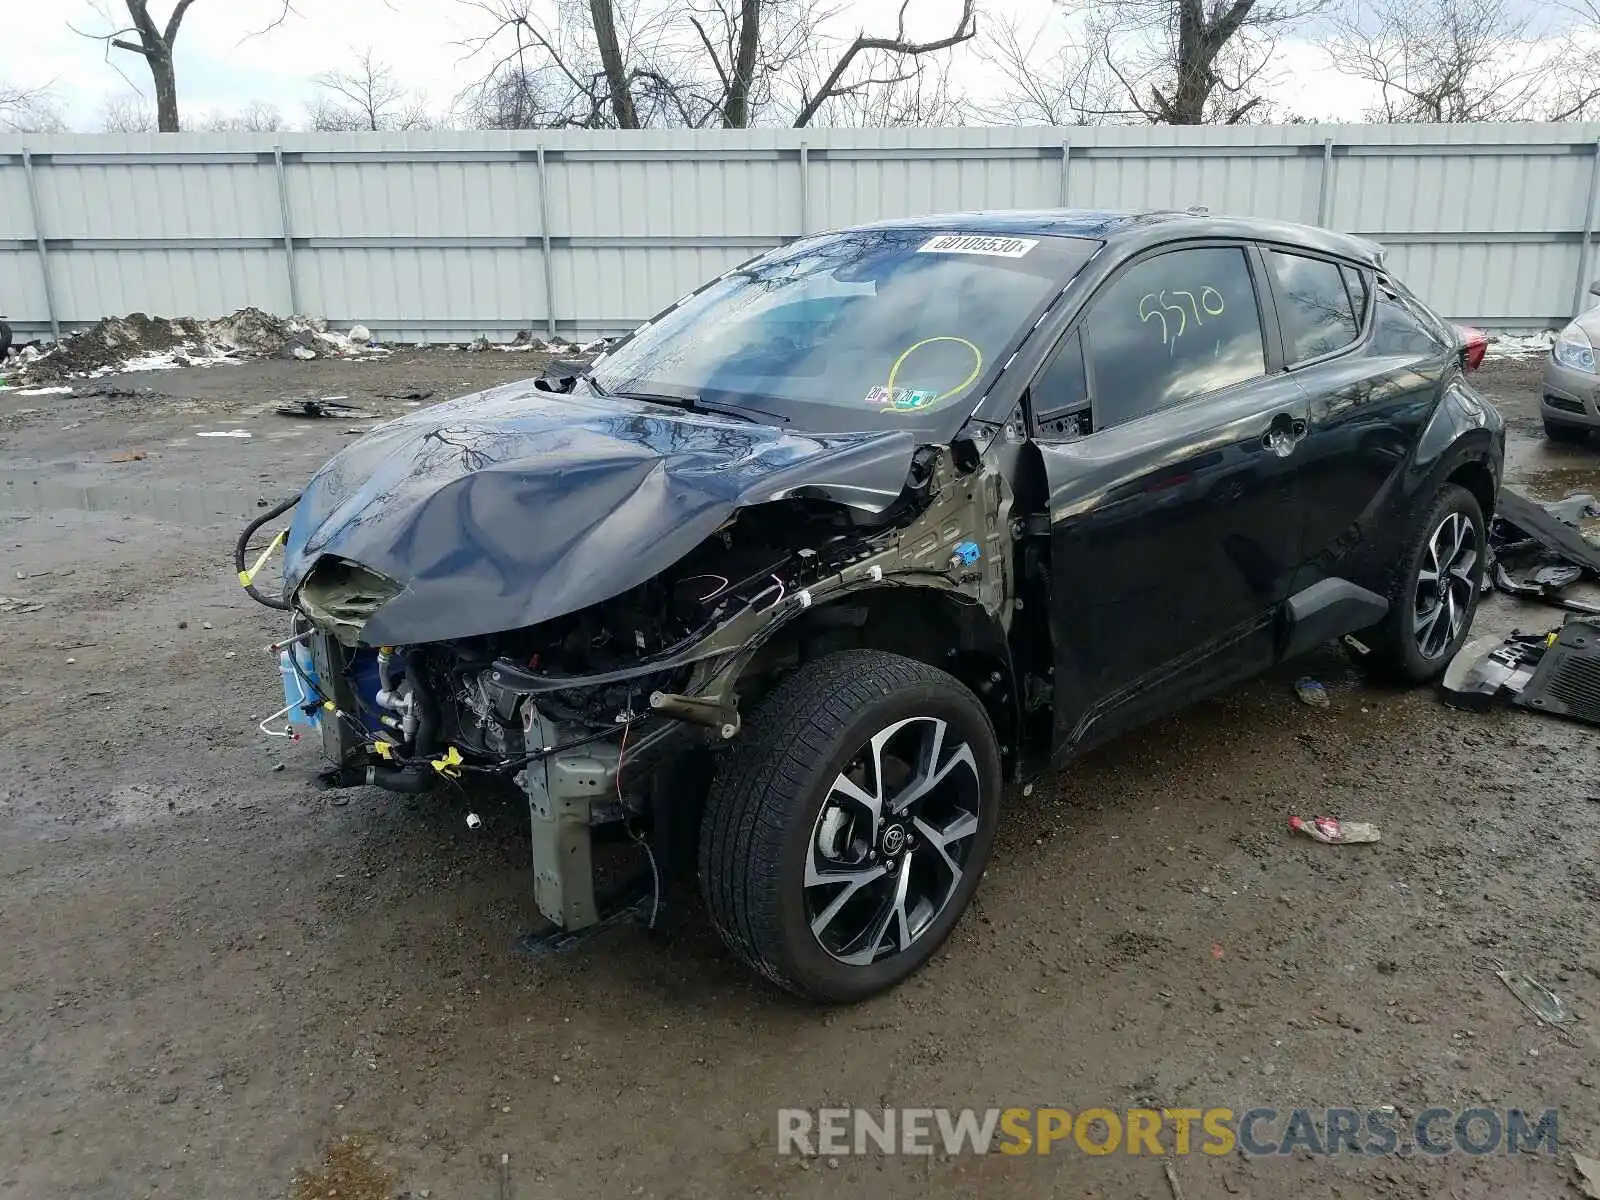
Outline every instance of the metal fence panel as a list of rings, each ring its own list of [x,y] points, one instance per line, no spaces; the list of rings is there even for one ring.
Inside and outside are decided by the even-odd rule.
[[[1451,317],[1500,329],[1547,328],[1566,319],[1588,285],[1600,174],[1600,124],[1464,126],[1345,126],[581,132],[359,134],[7,135],[0,138],[0,304],[24,335],[76,328],[125,311],[212,317],[245,304],[325,315],[338,327],[363,322],[380,336],[427,341],[505,338],[522,329],[581,338],[624,331],[713,275],[762,250],[820,229],[884,218],[985,208],[1189,208],[1322,224],[1385,241],[1406,280]]]

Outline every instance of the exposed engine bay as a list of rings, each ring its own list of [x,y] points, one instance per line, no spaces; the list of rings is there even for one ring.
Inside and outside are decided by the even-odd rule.
[[[784,631],[848,625],[859,608],[833,603],[843,597],[911,587],[936,590],[1002,630],[1010,620],[1010,497],[997,471],[983,464],[963,474],[947,447],[916,452],[901,497],[873,519],[824,496],[800,495],[739,508],[698,545],[659,574],[602,601],[528,627],[413,645],[370,645],[363,636],[369,616],[402,590],[398,583],[332,554],[319,559],[290,597],[292,634],[278,649],[285,680],[288,728],[315,728],[333,765],[323,776],[330,786],[366,784],[409,793],[491,776],[514,781],[527,793],[532,823],[536,898],[541,912],[561,929],[579,929],[601,920],[591,865],[590,831],[597,825],[658,817],[659,780],[684,759],[739,735],[741,714],[796,657]]]

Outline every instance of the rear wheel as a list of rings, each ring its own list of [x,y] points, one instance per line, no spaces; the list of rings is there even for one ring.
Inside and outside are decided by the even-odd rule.
[[[702,830],[699,871],[712,922],[732,950],[749,965],[786,989],[826,1003],[852,1002],[887,989],[913,973],[932,957],[964,911],[981,877],[993,838],[1001,783],[1000,757],[991,723],[980,701],[958,680],[921,662],[878,651],[854,650],[831,655],[796,670],[763,701],[711,787]]]
[[[1571,444],[1583,443],[1587,441],[1589,433],[1589,427],[1557,421],[1546,417],[1543,423],[1546,436],[1552,441]]]
[[[1464,488],[1450,483],[1444,487],[1414,526],[1411,540],[1391,575],[1388,613],[1372,638],[1375,663],[1388,674],[1404,682],[1424,682],[1440,675],[1468,636],[1479,598],[1487,544],[1483,514],[1476,498]]]

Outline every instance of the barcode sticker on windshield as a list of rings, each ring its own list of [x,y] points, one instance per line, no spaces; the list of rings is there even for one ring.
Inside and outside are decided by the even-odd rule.
[[[950,253],[973,254],[1012,258],[1021,258],[1030,252],[1038,243],[1037,239],[958,234],[945,234],[933,237],[918,248],[918,253]]]

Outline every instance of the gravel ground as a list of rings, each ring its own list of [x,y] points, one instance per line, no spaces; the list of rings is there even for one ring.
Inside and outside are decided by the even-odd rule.
[[[534,923],[524,819],[513,802],[475,797],[484,828],[468,832],[463,799],[310,790],[314,750],[261,738],[254,724],[280,704],[275,669],[260,651],[279,624],[240,595],[227,558],[239,520],[289,493],[364,421],[295,422],[270,413],[283,399],[335,394],[384,415],[416,403],[379,394],[431,391],[435,400],[533,373],[531,356],[431,351],[366,362],[274,362],[106,378],[68,395],[0,394],[0,588],[40,607],[0,612],[7,683],[0,701],[0,1197],[393,1197],[1041,1195],[1169,1198],[1161,1162],[1135,1157],[778,1159],[775,1109],[825,1105],[1324,1106],[1560,1108],[1562,1145],[1600,1150],[1594,1013],[1600,1010],[1599,744],[1592,730],[1512,712],[1481,716],[1445,710],[1430,692],[1378,689],[1330,654],[1244,686],[1101,750],[1008,810],[977,905],[930,968],[893,994],[845,1011],[819,1012],[775,994],[731,962],[694,905],[671,913],[663,928],[613,927],[570,954],[530,959],[516,941]],[[1184,1158],[1174,1163],[1184,1197],[1554,1197],[1578,1195],[1565,1156]],[[1548,497],[1600,486],[1596,449],[1550,450],[1537,435],[1537,363],[1500,362],[1478,377],[1511,421],[1514,479]],[[1537,1023],[1492,974],[1496,962],[1548,982],[1580,1015],[1570,1040]],[[1327,848],[1286,832],[1286,816],[1329,811],[1379,822],[1378,846]],[[1555,625],[1553,611],[1494,601],[1479,617],[1484,630]],[[1308,671],[1328,683],[1330,708],[1299,704],[1290,683]],[[241,428],[252,438],[196,438]]]

